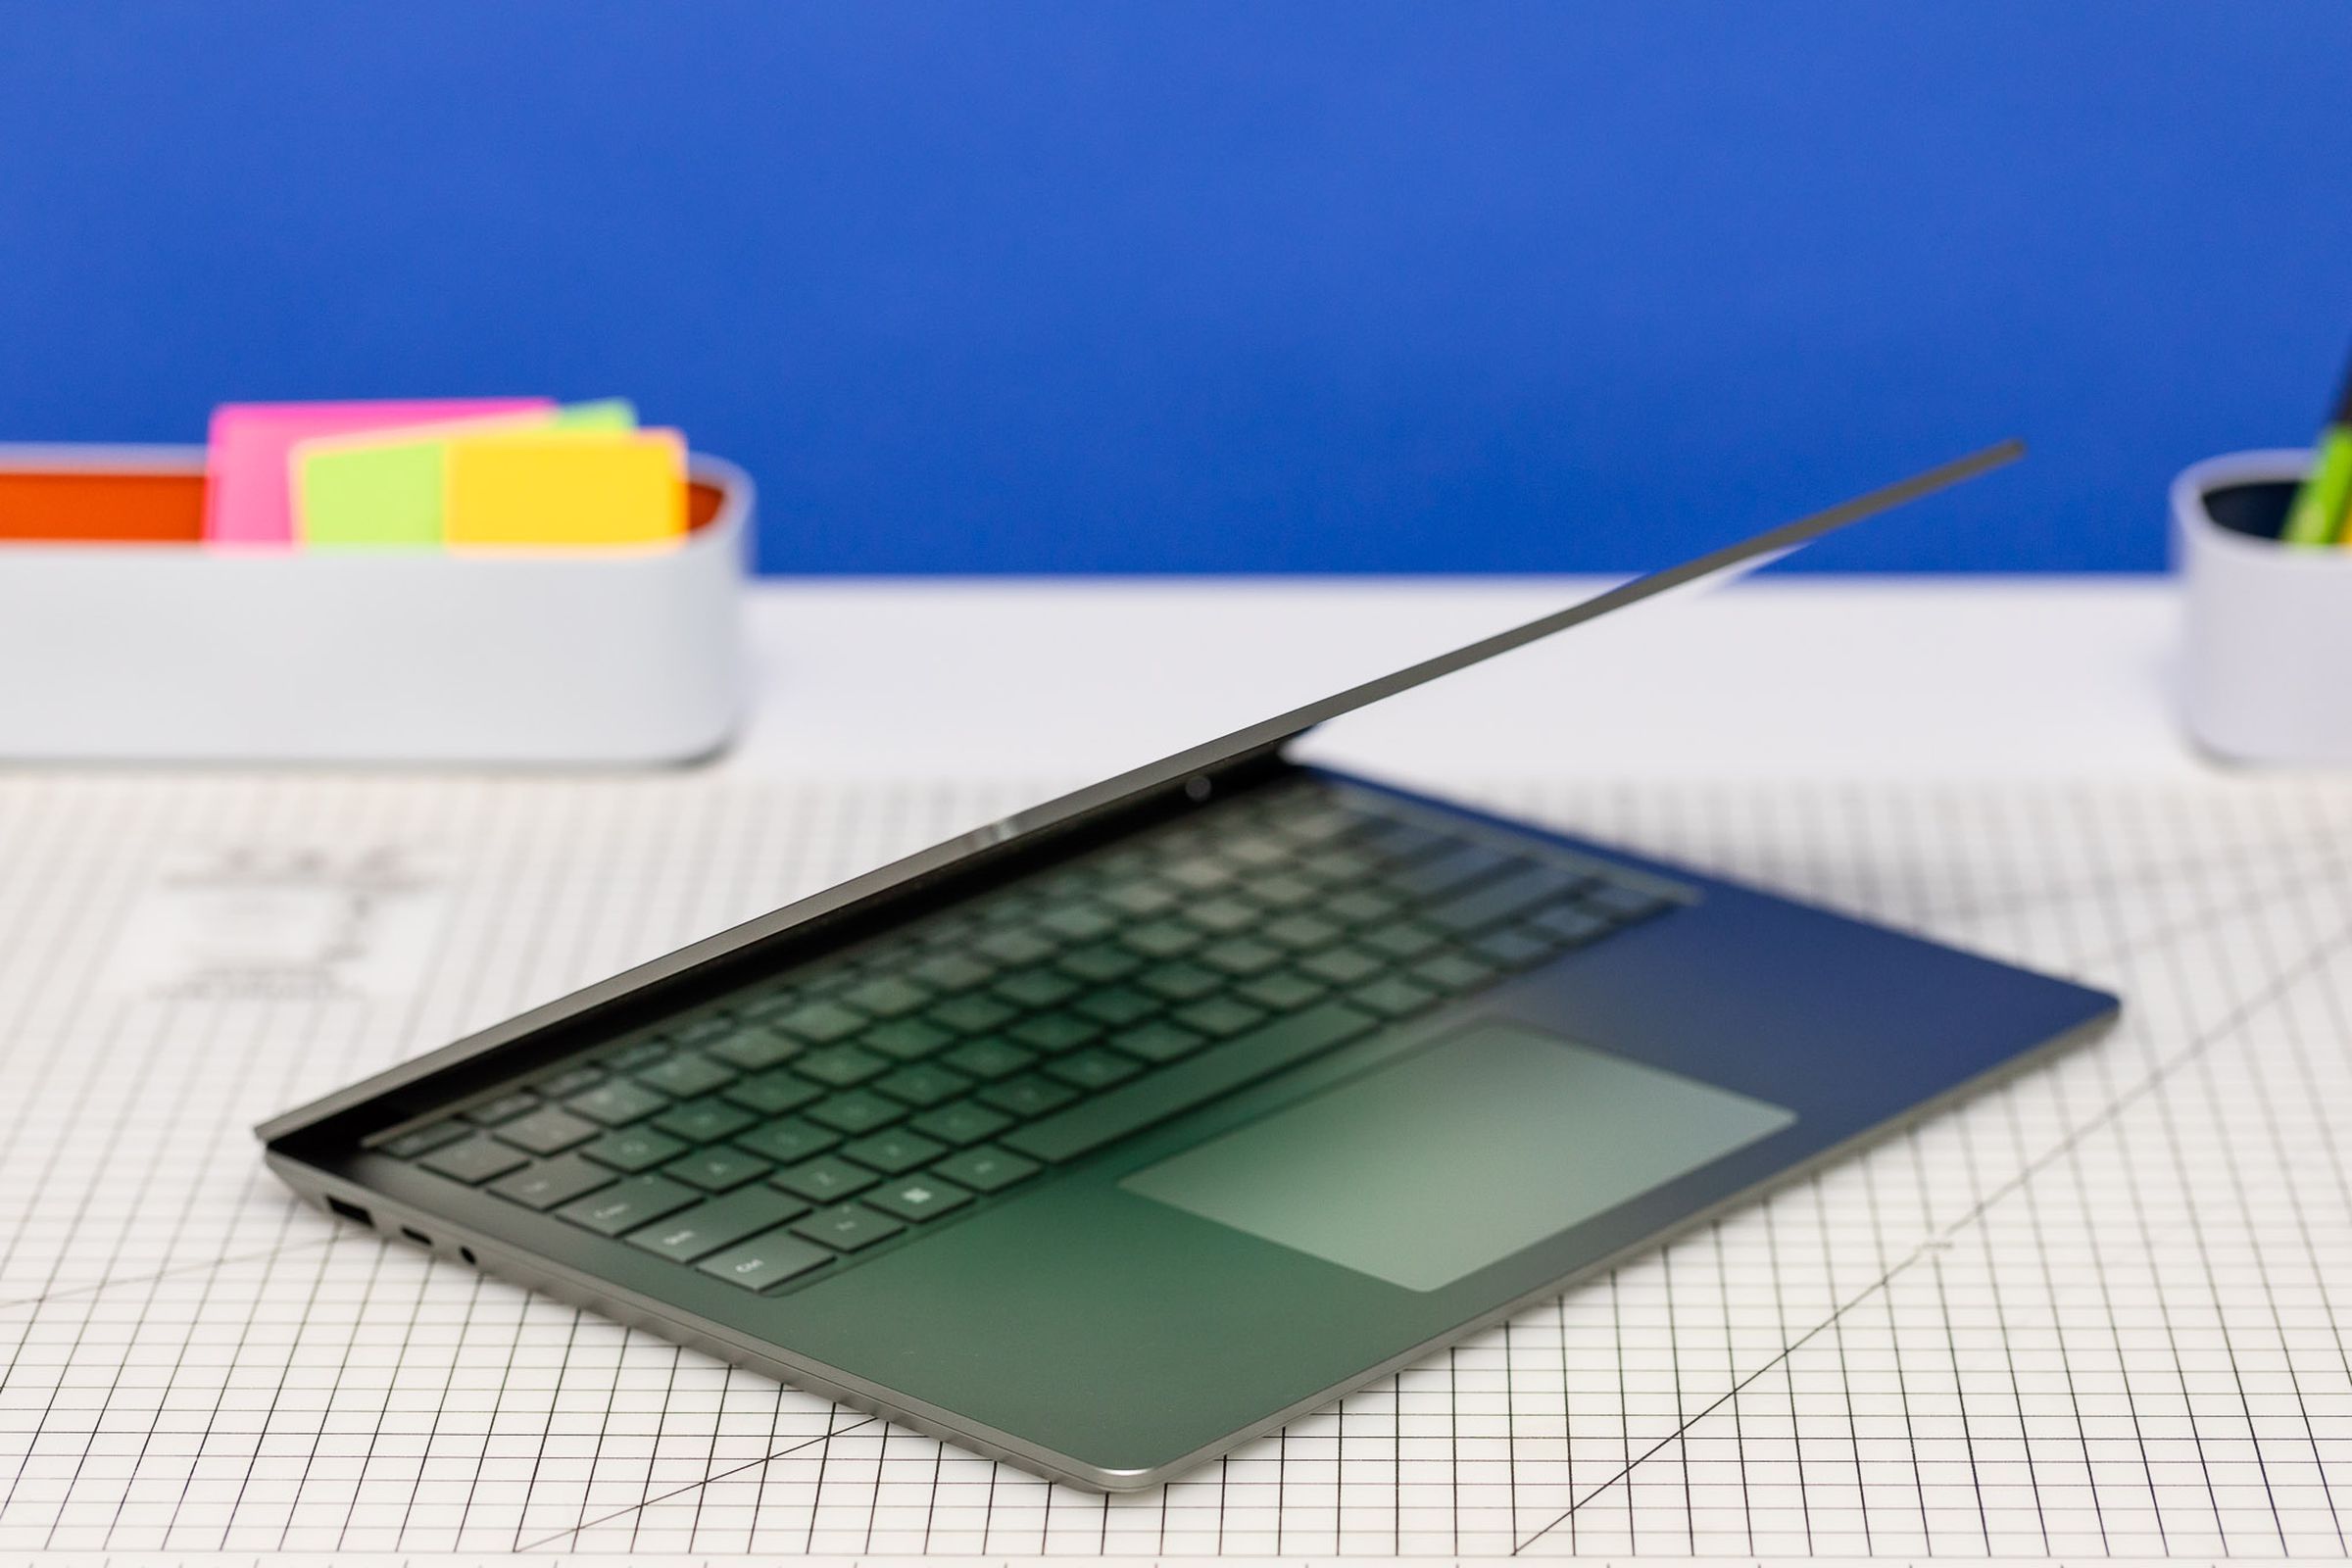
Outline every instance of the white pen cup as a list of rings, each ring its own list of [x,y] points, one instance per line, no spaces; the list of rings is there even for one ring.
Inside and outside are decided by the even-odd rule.
[[[2352,547],[2285,545],[2278,537],[2287,510],[2313,460],[2309,450],[2286,449],[2233,453],[2191,465],[2175,479],[2171,493],[2176,566],[2182,584],[2185,617],[2180,693],[2186,729],[2202,747],[2229,760],[2291,766],[2352,766]]]

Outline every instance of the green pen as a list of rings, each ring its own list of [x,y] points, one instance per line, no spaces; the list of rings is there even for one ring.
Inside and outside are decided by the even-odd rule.
[[[2280,537],[2284,543],[2299,545],[2327,545],[2351,541],[2342,538],[2348,501],[2352,501],[2352,372],[2348,372],[2346,382],[2333,416],[2317,442],[2313,468],[2294,499]]]

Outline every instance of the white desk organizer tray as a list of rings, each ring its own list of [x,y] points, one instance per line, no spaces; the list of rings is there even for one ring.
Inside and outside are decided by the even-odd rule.
[[[741,708],[740,585],[755,498],[748,476],[731,465],[699,455],[690,460],[690,532],[682,543],[651,549],[488,554],[381,550],[220,551],[198,542],[204,483],[201,448],[0,446],[0,759],[399,764],[645,764],[693,760],[724,746]]]

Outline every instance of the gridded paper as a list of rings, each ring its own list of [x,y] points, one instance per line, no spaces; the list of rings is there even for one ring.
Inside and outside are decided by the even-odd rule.
[[[1468,793],[1494,805],[2115,988],[2128,1004],[2113,1034],[1157,1491],[1110,1499],[1054,1487],[298,1207],[262,1167],[248,1128],[264,1116],[568,988],[1048,793],[674,779],[469,781],[42,775],[0,780],[0,1552],[350,1560],[365,1554],[711,1559],[749,1551],[844,1557],[2344,1557],[2352,1485],[2352,787],[1498,785]]]

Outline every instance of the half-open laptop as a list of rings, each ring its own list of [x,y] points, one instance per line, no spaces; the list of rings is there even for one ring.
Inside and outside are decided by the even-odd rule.
[[[1309,726],[1686,582],[1741,567],[2013,458],[2012,445],[1977,454],[911,856],[346,1089],[260,1127],[270,1164],[305,1198],[351,1221],[1047,1476],[1103,1490],[1144,1488],[1320,1405],[2108,1021],[2115,998],[1710,877],[1297,761],[1288,749]]]

